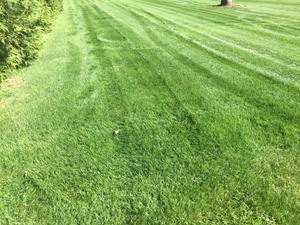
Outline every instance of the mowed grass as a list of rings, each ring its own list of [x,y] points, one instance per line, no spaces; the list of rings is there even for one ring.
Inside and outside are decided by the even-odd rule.
[[[30,67],[15,73],[15,77],[24,79],[24,85],[20,87],[3,86],[0,97],[0,224],[279,224],[300,224],[300,48],[300,4],[297,0],[235,1],[243,7],[227,8],[211,7],[220,2],[201,0],[139,0],[135,1],[127,0],[65,0],[64,9],[53,32],[45,38],[46,42],[40,58]],[[121,130],[117,135],[112,134],[116,130]]]

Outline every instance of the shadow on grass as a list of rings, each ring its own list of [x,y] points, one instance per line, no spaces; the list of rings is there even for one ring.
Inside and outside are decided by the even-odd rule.
[[[240,8],[244,6],[237,4],[227,5],[223,5],[219,4],[217,5],[209,5],[210,7],[214,7],[229,8]]]

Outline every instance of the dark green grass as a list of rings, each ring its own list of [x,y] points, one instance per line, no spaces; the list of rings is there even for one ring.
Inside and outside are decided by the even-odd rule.
[[[25,86],[17,88],[2,88],[0,95],[0,224],[297,224],[300,220],[299,157],[300,137],[300,86],[299,27],[300,17],[298,13],[300,4],[292,0],[264,2],[259,1],[239,2],[243,7],[231,8],[212,7],[213,1],[131,1],[127,0],[101,1],[66,0],[64,10],[58,20],[55,30],[48,36],[40,59],[31,67],[17,72],[16,76],[25,78]],[[113,135],[114,130],[120,130],[119,134]],[[27,178],[22,176],[28,170]]]

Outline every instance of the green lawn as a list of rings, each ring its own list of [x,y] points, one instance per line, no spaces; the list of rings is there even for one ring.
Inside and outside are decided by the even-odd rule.
[[[233,2],[241,6],[233,8],[212,7],[220,1],[200,0],[64,0],[64,11],[58,19],[53,32],[45,37],[45,44],[40,57],[32,66],[14,73],[15,79],[24,79],[24,85],[17,88],[3,83],[0,98],[0,224],[178,224],[263,224],[273,224],[295,225],[300,223],[300,15],[300,2],[295,0],[242,0]],[[113,135],[115,130],[120,130],[119,134]]]

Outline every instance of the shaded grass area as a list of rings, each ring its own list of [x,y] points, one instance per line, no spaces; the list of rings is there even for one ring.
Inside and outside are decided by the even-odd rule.
[[[20,71],[16,76],[24,78],[24,86],[2,90],[0,97],[0,221],[4,224],[24,223],[29,224],[249,224],[296,224],[300,219],[299,183],[300,105],[298,44],[299,40],[297,25],[300,19],[296,14],[296,9],[275,1],[267,4],[254,1],[242,3],[244,7],[231,9],[208,7],[211,2],[201,1],[80,1],[66,0],[63,12],[53,33],[49,36],[41,58],[31,67]],[[113,131],[118,129],[120,133],[114,136]],[[22,176],[28,170],[27,177]]]

